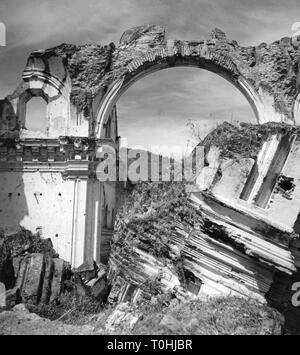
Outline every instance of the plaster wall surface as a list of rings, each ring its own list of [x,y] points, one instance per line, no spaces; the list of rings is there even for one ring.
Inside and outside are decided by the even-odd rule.
[[[207,40],[187,41],[166,39],[164,27],[149,25],[134,28],[124,33],[118,46],[80,45],[63,44],[57,47],[32,53],[29,58],[20,84],[13,94],[0,102],[1,155],[0,188],[0,223],[8,233],[20,225],[34,232],[41,231],[44,237],[50,237],[60,256],[77,267],[89,256],[100,262],[108,254],[115,213],[116,185],[109,183],[101,183],[95,179],[95,150],[105,144],[118,145],[116,102],[131,85],[152,72],[175,66],[193,66],[214,72],[238,88],[248,101],[260,123],[273,121],[296,124],[299,120],[298,80],[299,48],[290,39],[280,40],[268,45],[242,47],[235,41],[226,38],[226,34],[216,28]],[[196,234],[184,233],[185,266],[203,283],[200,293],[211,295],[229,293],[257,297],[263,301],[274,279],[273,272],[279,271],[289,275],[297,271],[292,253],[288,248],[295,221],[300,211],[299,170],[296,165],[299,160],[298,143],[293,148],[280,172],[273,171],[270,178],[270,168],[280,139],[274,137],[261,148],[258,158],[247,156],[242,158],[221,160],[217,149],[207,155],[208,164],[198,178],[199,191],[190,197],[193,208],[198,208],[223,239],[218,241],[215,234]],[[134,251],[142,259],[143,271],[126,269],[130,255],[126,254],[122,272],[136,273],[136,283],[142,283],[149,278],[161,277],[165,288],[177,287],[181,283],[175,273],[146,253]],[[34,96],[41,96],[47,104],[47,127],[45,134],[26,130],[26,104]],[[273,193],[271,183],[279,172],[293,179],[296,186],[290,197]],[[239,198],[256,163],[258,174],[246,200]],[[257,206],[255,199],[266,180],[267,198],[272,194],[265,209]],[[31,171],[9,169],[29,161],[32,165]],[[54,163],[59,167],[58,171],[39,170],[39,166]],[[117,264],[119,249],[110,259]]]
[[[63,180],[61,173],[28,172],[23,174],[18,172],[1,172],[0,177],[1,181],[0,190],[1,209],[0,216],[0,224],[5,230],[7,234],[12,233],[19,225],[35,233],[40,230],[44,238],[51,238],[55,248],[62,258],[68,261],[71,261],[73,215],[74,205],[74,181],[70,180]],[[82,221],[84,219],[83,210],[77,218]],[[80,195],[80,204],[85,197]]]
[[[102,261],[102,257],[106,248],[106,243],[110,242],[112,235],[116,203],[116,190],[115,185],[105,182],[101,182],[96,179],[89,179],[87,183],[87,188],[86,209],[87,207],[86,216],[85,235],[84,258],[87,258],[93,256],[94,260],[98,262]],[[109,240],[105,239],[109,238]]]
[[[279,192],[274,189],[269,205],[267,214],[270,218],[288,226],[293,227],[298,215],[300,212],[300,167],[299,163],[300,159],[300,142],[296,141],[282,170],[280,174],[294,179],[294,185],[295,183],[294,191],[290,194],[290,198]]]
[[[257,174],[254,184],[252,187],[250,194],[247,199],[251,203],[257,195],[259,189],[261,186],[269,168],[279,143],[279,138],[277,135],[273,135],[271,138],[264,143],[262,148],[258,155],[257,159],[256,164],[255,174]],[[248,177],[251,178],[251,176]]]
[[[234,200],[238,199],[246,182],[248,176],[254,163],[254,159],[242,159],[238,161],[230,160],[221,161],[220,168],[222,172],[222,176],[212,189],[213,194],[224,197],[228,200]]]
[[[265,219],[269,223],[281,229],[286,230],[291,232],[300,211],[300,205],[299,201],[300,195],[300,170],[298,163],[300,156],[299,141],[294,142],[291,149],[288,145],[287,148],[290,151],[281,171],[275,176],[269,176],[270,172],[274,167],[272,165],[277,152],[278,145],[282,137],[275,135],[263,145],[255,163],[253,159],[239,159],[238,161],[229,159],[222,161],[219,167],[222,175],[216,179],[211,190],[214,196],[228,205],[236,209],[260,219]],[[269,201],[265,207],[257,206],[255,199],[262,185],[267,183],[272,184]],[[280,176],[285,176],[293,179],[295,186],[291,194],[287,195],[278,191],[276,184]],[[254,172],[256,175],[256,179],[249,192],[249,196],[246,201],[240,198],[247,181]],[[256,164],[257,168],[253,173],[253,164]]]
[[[200,173],[196,179],[196,183],[200,190],[204,190],[208,189],[211,185],[218,170],[220,163],[220,152],[218,148],[216,147],[211,147],[209,151],[206,156],[206,160],[209,166],[205,166],[201,169]]]

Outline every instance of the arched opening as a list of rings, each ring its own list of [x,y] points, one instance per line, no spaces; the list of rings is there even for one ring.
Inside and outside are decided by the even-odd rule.
[[[153,72],[127,87],[117,100],[112,100],[113,104],[117,106],[118,134],[121,138],[121,148],[133,149],[137,147],[146,151],[165,156],[167,152],[162,149],[171,148],[171,153],[189,153],[199,141],[192,141],[191,133],[187,123],[191,121],[197,123],[202,127],[201,139],[207,134],[225,121],[235,125],[239,122],[257,123],[257,118],[253,108],[243,93],[222,77],[206,70],[200,70],[194,67],[175,67]],[[107,226],[107,212],[103,203],[102,212],[102,229]],[[156,163],[151,161],[151,171],[147,171],[147,176],[151,175],[151,181],[160,181],[154,177],[153,168]],[[107,125],[103,124],[102,139],[107,139]],[[172,151],[175,146],[182,148],[176,152]],[[137,182],[128,175],[130,182]],[[151,149],[159,147],[159,153]],[[199,286],[195,281],[190,281],[195,283],[196,290]],[[126,146],[122,145],[125,138]],[[164,169],[159,165],[159,171]],[[174,156],[180,159],[180,155]],[[170,163],[166,161],[166,165]]]
[[[208,71],[177,67],[155,72],[132,85],[122,92],[122,82],[120,88],[120,95],[116,94],[112,100],[113,104],[117,104],[119,136],[127,138],[128,148],[133,148],[137,145],[151,151],[151,145],[163,145],[172,146],[181,144],[183,149],[187,144],[191,136],[187,126],[189,120],[197,122],[203,127],[202,138],[219,124],[226,121],[232,124],[239,122],[257,123],[257,115],[247,96],[242,90],[238,91],[238,85],[234,85],[220,76]],[[175,239],[173,235],[169,236],[167,231],[173,228],[172,223],[164,230],[160,227],[172,219],[172,210],[168,204],[176,195],[163,190],[163,184],[152,184],[159,186],[156,192],[148,186],[137,191],[142,191],[140,195],[135,195],[135,200],[130,207],[128,214],[136,214],[138,223],[137,232],[134,236],[137,245],[145,252],[156,257],[162,255],[167,245]],[[241,265],[240,270],[247,270],[245,280],[256,269],[250,258],[246,259],[242,252],[229,252],[228,244],[216,242],[210,233],[218,233],[223,237],[223,230],[217,228],[206,232],[205,237],[196,235],[197,247],[190,247],[193,251],[197,249],[200,253],[195,259],[192,267],[187,262],[182,267],[186,287],[191,292],[198,296],[203,284],[209,294],[210,290],[212,270],[216,260],[218,265],[215,270],[217,281],[212,288],[218,288],[219,276],[219,270],[227,263],[218,256],[227,254],[229,260],[234,260],[234,265]],[[228,283],[234,289],[239,282],[243,288],[245,283],[243,271],[235,273],[235,266],[230,267],[230,273],[224,273],[224,284],[230,279]],[[164,206],[164,217],[159,221],[159,213],[152,215],[153,209],[159,205]],[[145,228],[138,229],[142,223],[138,218],[150,219],[154,215],[156,222],[145,224]],[[206,247],[202,248],[205,243],[210,243],[209,249],[216,251],[216,255],[209,255],[209,259],[214,261],[206,263],[208,253]],[[228,215],[230,220],[241,219],[229,213],[224,206],[220,204],[224,210],[225,221]],[[253,276],[251,284],[258,288],[256,293],[260,293],[260,281]],[[200,259],[206,265],[199,267],[197,274],[192,272]],[[112,255],[119,250],[112,245]],[[126,216],[127,205],[121,213]],[[208,204],[208,217],[212,210]],[[151,239],[149,235],[156,241],[151,244]],[[176,222],[180,219],[175,216]],[[185,259],[189,260],[190,254]]]
[[[173,54],[165,56],[163,53],[150,53],[134,60],[126,67],[127,71],[125,75],[121,77],[116,77],[109,87],[101,101],[97,113],[97,124],[95,133],[97,137],[104,138],[105,126],[109,118],[112,109],[120,98],[125,92],[131,86],[142,78],[157,71],[161,72],[164,69],[168,69],[182,67],[188,67],[204,69],[226,79],[230,83],[237,88],[246,99],[251,107],[258,123],[262,123],[270,121],[270,117],[260,95],[250,82],[241,74],[230,56],[225,55],[218,53],[211,56],[209,53],[192,56],[188,55],[189,56]]]
[[[29,131],[40,132],[44,134],[48,133],[47,132],[47,103],[44,98],[40,97],[32,97],[26,104],[26,109],[25,128]]]
[[[118,126],[119,136],[127,139],[128,147],[141,146],[150,151],[152,146],[176,146],[181,145],[183,150],[191,148],[191,132],[187,122],[194,122],[200,127],[199,138],[202,138],[218,125],[225,121],[234,124],[238,122],[257,122],[255,113],[245,96],[234,86],[222,77],[212,72],[191,67],[176,67],[157,71],[136,82],[127,89],[117,101],[118,117]]]

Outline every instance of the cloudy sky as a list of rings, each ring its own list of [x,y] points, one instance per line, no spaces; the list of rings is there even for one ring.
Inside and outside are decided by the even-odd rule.
[[[300,4],[298,0],[179,0],[0,0],[0,21],[7,26],[7,47],[0,47],[0,99],[14,90],[20,80],[22,71],[29,53],[34,50],[54,46],[64,42],[79,44],[93,42],[104,44],[111,42],[118,43],[122,33],[127,29],[142,24],[161,24],[167,28],[167,37],[181,39],[199,39],[207,37],[214,26],[222,29],[229,38],[236,39],[241,45],[250,45],[273,41],[285,36],[292,36],[292,24],[300,21]],[[161,71],[144,78],[129,89],[118,102],[120,135],[127,137],[129,145],[172,144],[180,144],[185,145],[189,135],[186,124],[189,119],[203,123],[204,130],[220,121],[233,119],[243,121],[254,121],[253,114],[246,101],[239,92],[224,80],[216,75],[203,70],[187,68],[177,68]]]

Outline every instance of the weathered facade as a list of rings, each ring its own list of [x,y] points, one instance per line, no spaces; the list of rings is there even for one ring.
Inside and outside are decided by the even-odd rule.
[[[212,71],[229,81],[245,95],[260,124],[272,121],[299,125],[300,113],[298,90],[298,65],[300,53],[298,42],[286,37],[269,45],[264,44],[254,47],[241,47],[234,41],[228,40],[223,32],[216,29],[207,40],[183,41],[166,39],[165,29],[159,26],[142,26],[125,32],[118,46],[84,45],[80,46],[65,44],[50,49],[33,52],[30,56],[24,71],[22,81],[14,93],[0,102],[0,224],[9,234],[16,226],[21,225],[34,232],[39,231],[46,237],[50,237],[61,257],[78,267],[88,255],[99,261],[106,258],[114,220],[117,185],[113,182],[98,182],[95,172],[97,163],[96,150],[104,144],[109,144],[118,149],[118,141],[116,103],[118,99],[130,85],[144,76],[158,70],[178,66],[193,66]],[[247,222],[255,223],[260,220],[291,232],[298,213],[297,198],[292,201],[277,197],[277,202],[266,212],[271,190],[270,184],[263,189],[262,185],[267,173],[272,175],[270,163],[283,138],[276,136],[266,143],[256,163],[258,169],[252,171],[253,161],[242,163],[250,176],[244,175],[239,185],[243,192],[235,190],[223,197],[222,181],[213,187],[217,206],[228,202],[237,215],[241,209],[247,216]],[[47,124],[43,132],[31,131],[25,128],[30,118],[26,114],[26,106],[33,96],[45,99]],[[223,178],[230,181],[232,173],[239,179],[239,166],[232,170],[225,167]],[[284,270],[294,270],[289,252],[284,253]],[[252,203],[257,191],[263,190],[260,203]],[[205,209],[207,200],[196,196],[197,202]],[[296,145],[295,141],[287,143],[289,153]],[[291,213],[286,212],[278,215],[277,210],[293,208]],[[282,159],[280,171],[286,167]],[[217,207],[214,213],[223,213]]]
[[[1,101],[1,161],[0,166],[1,186],[0,190],[1,200],[1,225],[7,234],[12,233],[21,225],[29,230],[51,238],[61,257],[79,266],[85,258],[90,255],[100,262],[101,256],[100,249],[106,251],[106,240],[110,238],[113,226],[113,217],[115,205],[115,183],[101,183],[96,179],[95,170],[96,165],[95,158],[97,148],[104,142],[116,148],[118,147],[117,126],[117,117],[116,108],[111,111],[109,121],[101,139],[95,138],[93,134],[92,121],[79,110],[70,99],[72,83],[62,58],[52,55],[46,58],[40,53],[35,53],[29,59],[23,74],[23,81],[14,93]],[[31,131],[25,128],[30,118],[26,116],[26,105],[31,98],[40,96],[45,100],[47,124],[43,132]]]
[[[152,293],[171,292],[177,298],[199,297],[233,295],[254,298],[262,302],[268,301],[285,315],[287,329],[300,330],[300,309],[295,302],[297,298],[295,284],[300,281],[299,265],[300,261],[299,214],[300,216],[299,191],[299,127],[273,123],[258,125],[245,124],[240,128],[224,122],[204,139],[205,151],[205,165],[194,183],[188,184],[185,188],[188,192],[186,196],[162,184],[156,188],[142,185],[134,190],[134,199],[118,214],[113,243],[109,261],[109,277],[112,281],[113,287],[110,298],[114,302],[135,301],[141,297],[150,298]],[[134,201],[140,201],[140,207],[135,207]]]

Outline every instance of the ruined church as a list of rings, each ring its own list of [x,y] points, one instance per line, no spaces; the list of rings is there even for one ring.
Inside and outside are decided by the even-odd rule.
[[[200,292],[211,294],[227,291],[253,295],[262,299],[268,294],[277,299],[281,294],[274,286],[274,279],[281,290],[290,291],[291,280],[299,280],[300,254],[299,234],[300,230],[300,142],[298,131],[300,120],[299,74],[300,42],[298,38],[283,38],[271,44],[244,47],[226,37],[222,31],[215,28],[208,39],[187,41],[167,39],[164,27],[149,25],[130,29],[123,34],[117,46],[112,43],[104,46],[97,44],[77,45],[63,44],[53,48],[33,52],[29,57],[20,82],[15,91],[0,102],[0,224],[8,235],[20,226],[51,240],[60,257],[77,267],[90,256],[98,262],[107,262],[114,225],[119,183],[111,181],[102,182],[97,179],[96,168],[99,161],[96,152],[104,145],[109,145],[118,151],[120,142],[117,125],[117,101],[122,94],[138,80],[155,71],[178,66],[192,66],[210,71],[230,82],[246,97],[260,126],[272,121],[277,129],[270,128],[270,134],[254,147],[255,154],[242,157],[238,160],[224,156],[214,144],[206,154],[206,165],[197,178],[190,194],[190,203],[212,222],[222,227],[228,233],[228,242],[223,243],[211,236],[192,234],[186,236],[188,242],[183,250],[186,256],[186,268],[202,281]],[[25,111],[34,97],[42,97],[45,107],[45,127],[41,131],[29,130],[31,117]],[[176,285],[179,281],[166,272],[165,284]],[[283,287],[281,275],[286,275],[290,281]]]

